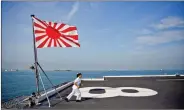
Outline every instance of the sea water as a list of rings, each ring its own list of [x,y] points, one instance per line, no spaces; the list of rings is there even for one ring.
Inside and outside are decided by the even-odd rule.
[[[26,95],[30,95],[32,92],[36,91],[36,80],[34,72],[30,71],[12,71],[7,72],[2,72],[1,79],[2,77],[2,101],[6,101],[18,96]],[[184,74],[184,70],[166,70],[162,71],[158,70],[142,70],[138,71],[46,71],[46,73],[47,75],[54,85],[56,85],[65,82],[71,81],[75,79],[76,78],[76,74],[77,72],[81,72],[83,74],[83,78],[101,78],[104,76],[110,76],[129,75],[164,75],[164,73],[167,73],[167,75],[173,75],[177,73]],[[46,88],[50,88],[51,86],[51,85],[44,75],[45,74],[41,73],[42,78]],[[43,89],[41,83],[40,82],[40,86],[43,91]]]

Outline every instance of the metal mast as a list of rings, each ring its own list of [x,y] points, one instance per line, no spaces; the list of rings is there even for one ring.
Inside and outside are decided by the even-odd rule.
[[[34,23],[32,18],[33,32],[33,38],[34,52],[34,58],[35,62],[34,63],[35,67],[36,81],[37,93],[39,96],[39,89],[40,91],[39,84],[39,78],[38,67],[37,63],[38,65],[37,52],[37,51],[35,43],[35,39],[34,28]],[[35,16],[36,15],[31,15],[31,18]]]

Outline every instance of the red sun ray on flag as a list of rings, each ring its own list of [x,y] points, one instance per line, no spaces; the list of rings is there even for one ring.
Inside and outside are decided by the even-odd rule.
[[[36,47],[39,48],[56,47],[63,47],[61,48],[70,47],[80,47],[80,45],[78,39],[77,27],[75,26],[71,26],[63,23],[59,23],[47,21],[44,21],[39,19],[34,16],[32,16],[33,20],[34,31],[35,37]]]

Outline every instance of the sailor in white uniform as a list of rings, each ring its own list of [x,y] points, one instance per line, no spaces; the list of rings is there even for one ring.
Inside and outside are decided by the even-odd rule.
[[[65,99],[68,103],[69,101],[74,94],[76,94],[77,95],[76,102],[80,102],[81,100],[81,93],[79,89],[81,85],[81,81],[82,75],[83,74],[79,73],[78,72],[77,77],[74,81],[74,84],[72,88],[72,91]]]

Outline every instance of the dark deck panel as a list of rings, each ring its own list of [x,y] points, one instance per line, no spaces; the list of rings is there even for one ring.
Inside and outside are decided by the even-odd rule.
[[[104,81],[83,81],[83,87],[102,87],[102,86],[106,87],[110,87],[114,88],[119,87],[135,87],[148,88],[154,90],[158,92],[158,94],[154,96],[144,97],[130,97],[120,96],[108,98],[86,98],[81,102],[75,102],[75,95],[70,102],[60,101],[54,97],[51,100],[52,107],[49,109],[184,109],[184,77],[130,77],[126,78],[126,77],[111,78],[107,77]],[[62,97],[66,97],[71,91],[71,87],[70,87],[60,93]],[[33,107],[36,108],[40,108],[38,109],[45,108],[43,109],[48,108],[49,110],[47,101],[45,101],[41,106]]]

